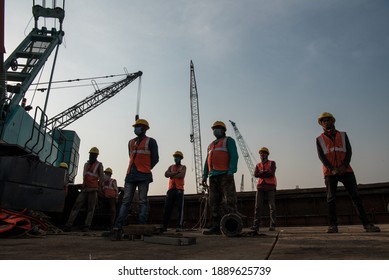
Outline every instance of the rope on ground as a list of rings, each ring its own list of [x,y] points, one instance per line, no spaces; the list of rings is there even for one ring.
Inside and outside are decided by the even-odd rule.
[[[0,237],[17,237],[26,236],[37,237],[44,236],[48,233],[58,232],[59,229],[52,225],[49,221],[50,217],[41,212],[24,209],[23,211],[17,211],[8,209],[0,208]]]

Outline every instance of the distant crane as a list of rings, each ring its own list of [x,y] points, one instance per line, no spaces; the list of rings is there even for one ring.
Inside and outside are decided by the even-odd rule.
[[[237,140],[243,156],[248,167],[250,173],[252,177],[251,180],[252,186],[252,190],[254,190],[254,176],[255,166],[252,159],[253,157],[251,153],[249,153],[249,150],[243,138],[243,137],[239,131],[239,130],[236,125],[236,123],[230,120],[230,122],[234,130],[234,132],[236,136],[236,140]],[[241,192],[242,190],[242,185],[241,187]]]
[[[190,93],[191,115],[191,127],[190,142],[193,143],[194,159],[195,168],[196,186],[197,193],[203,193],[203,187],[201,183],[202,181],[202,170],[203,166],[202,161],[201,136],[200,131],[200,121],[199,108],[197,87],[196,82],[193,62],[190,60]]]

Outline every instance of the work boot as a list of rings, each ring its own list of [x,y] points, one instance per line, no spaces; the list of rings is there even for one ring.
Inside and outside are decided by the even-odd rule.
[[[250,230],[257,231],[259,230],[259,226],[258,225],[254,225],[250,227]]]
[[[83,232],[89,232],[89,226],[86,225],[82,227],[81,230]]]
[[[206,229],[203,231],[203,235],[220,235],[222,234],[220,228],[215,226],[208,229]]]
[[[63,227],[62,231],[65,232],[69,232],[73,229],[72,228],[68,226],[64,226],[66,227]]]
[[[330,226],[329,226],[326,232],[329,233],[338,233],[338,227],[336,225],[332,225]]]
[[[183,228],[179,227],[177,227],[176,230],[176,232],[183,232],[184,231]]]
[[[123,233],[122,229],[114,228],[112,233],[111,240],[114,241],[121,241],[122,239],[122,233]]]
[[[379,232],[381,231],[379,227],[372,224],[367,224],[369,225],[365,225],[364,228],[366,232]]]
[[[275,231],[276,229],[275,225],[272,225],[269,227],[269,231]]]

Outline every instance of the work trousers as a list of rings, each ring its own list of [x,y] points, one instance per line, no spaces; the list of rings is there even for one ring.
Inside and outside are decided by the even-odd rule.
[[[360,197],[358,193],[357,184],[356,179],[354,173],[346,173],[343,175],[333,175],[325,177],[325,181],[327,196],[328,214],[329,222],[331,226],[337,226],[336,203],[336,195],[338,182],[342,182],[346,190],[350,196],[352,200],[353,205],[364,227],[370,223],[367,216]]]
[[[210,211],[211,217],[212,227],[220,227],[220,221],[223,216],[230,213],[237,213],[237,200],[236,189],[233,175],[222,174],[222,175],[211,176],[209,179],[209,201]]]
[[[114,225],[115,220],[116,216],[117,199],[115,198],[104,198],[105,201],[108,208],[110,212],[110,226],[111,230]]]
[[[176,206],[177,212],[177,217],[176,228],[182,228],[183,222],[184,197],[184,192],[185,191],[174,188],[173,188],[169,190],[168,189],[165,200],[164,213],[163,228],[167,228],[169,224],[171,216],[174,206]]]
[[[81,209],[85,202],[87,202],[87,213],[85,221],[85,226],[89,228],[91,225],[94,213],[98,195],[97,194],[97,190],[95,191],[88,191],[84,190],[80,192],[72,209],[70,215],[66,224],[67,227],[71,227],[73,224],[80,210]]]
[[[139,209],[138,224],[147,224],[148,204],[148,200],[147,196],[149,187],[149,180],[142,181],[130,182],[125,182],[124,191],[124,195],[117,219],[113,228],[122,229],[124,223],[127,218],[134,196],[137,187],[138,188],[139,196]]]
[[[271,228],[276,226],[276,211],[275,198],[276,190],[274,189],[270,190],[266,190],[263,188],[258,188],[256,192],[255,209],[254,222],[254,226],[258,226],[258,228],[261,224],[261,217],[263,217],[264,206],[265,198],[267,198],[269,208],[270,224]]]

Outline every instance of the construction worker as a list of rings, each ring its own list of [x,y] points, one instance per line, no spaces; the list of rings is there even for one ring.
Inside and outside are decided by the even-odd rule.
[[[184,196],[184,180],[186,172],[186,166],[181,164],[183,158],[183,153],[180,151],[176,151],[173,155],[175,164],[169,166],[165,173],[165,177],[169,179],[169,185],[165,200],[164,212],[163,227],[163,231],[166,231],[169,223],[174,205],[176,204],[177,209],[177,213],[176,232],[181,232],[183,229],[183,218]]]
[[[116,180],[112,178],[113,170],[109,167],[104,170],[104,179],[102,189],[103,197],[104,195],[104,200],[107,202],[110,213],[110,229],[112,230],[115,221],[116,215],[116,210],[118,195],[118,191],[117,182]]]
[[[275,197],[277,182],[275,174],[276,168],[276,162],[268,159],[269,153],[269,149],[265,147],[261,147],[259,151],[260,159],[261,161],[256,165],[254,173],[254,177],[258,178],[255,205],[254,223],[251,229],[257,231],[261,224],[261,218],[263,214],[263,210],[265,197],[267,197],[269,209],[270,217],[270,222],[269,231],[274,231],[276,227],[276,214]]]
[[[70,213],[68,220],[65,225],[64,231],[71,231],[71,228],[81,208],[86,201],[87,203],[87,213],[84,225],[82,229],[84,231],[89,231],[92,221],[94,213],[98,195],[98,191],[104,181],[103,164],[97,160],[99,153],[99,149],[95,147],[92,147],[89,152],[89,160],[85,163],[83,173],[83,180],[81,192],[78,195],[75,203]]]
[[[68,190],[69,179],[68,168],[68,164],[64,162],[61,162],[59,165],[59,167],[65,170],[64,179],[64,187],[65,193],[67,196]]]
[[[146,224],[148,211],[148,199],[147,197],[149,185],[153,180],[151,169],[158,163],[159,159],[158,148],[156,140],[150,137],[146,136],[146,131],[150,128],[148,122],[144,119],[137,119],[133,125],[136,138],[130,140],[128,144],[129,158],[130,156],[129,163],[125,180],[124,195],[118,216],[114,226],[112,240],[121,240],[122,234],[122,228],[126,219],[133,200],[136,188],[138,188],[139,196],[139,209],[138,224]]]
[[[221,234],[220,223],[222,217],[227,214],[237,212],[237,200],[235,183],[233,174],[237,172],[238,154],[236,144],[234,139],[226,136],[226,125],[221,121],[216,121],[212,126],[213,133],[216,138],[208,147],[208,154],[204,166],[202,180],[202,185],[207,187],[207,179],[209,176],[209,184],[208,188],[209,196],[209,203],[211,215],[211,227],[203,231],[203,234],[207,235],[216,234]]]
[[[356,178],[350,163],[352,154],[351,146],[346,132],[342,132],[335,129],[335,118],[331,113],[323,112],[318,118],[318,123],[323,127],[323,133],[316,138],[316,143],[318,156],[322,163],[327,195],[327,199],[329,223],[327,233],[338,233],[336,210],[336,194],[338,182],[342,183],[352,199],[353,205],[361,220],[364,228],[368,232],[379,232],[380,228],[372,224],[369,220],[364,209],[361,198],[358,193]]]

